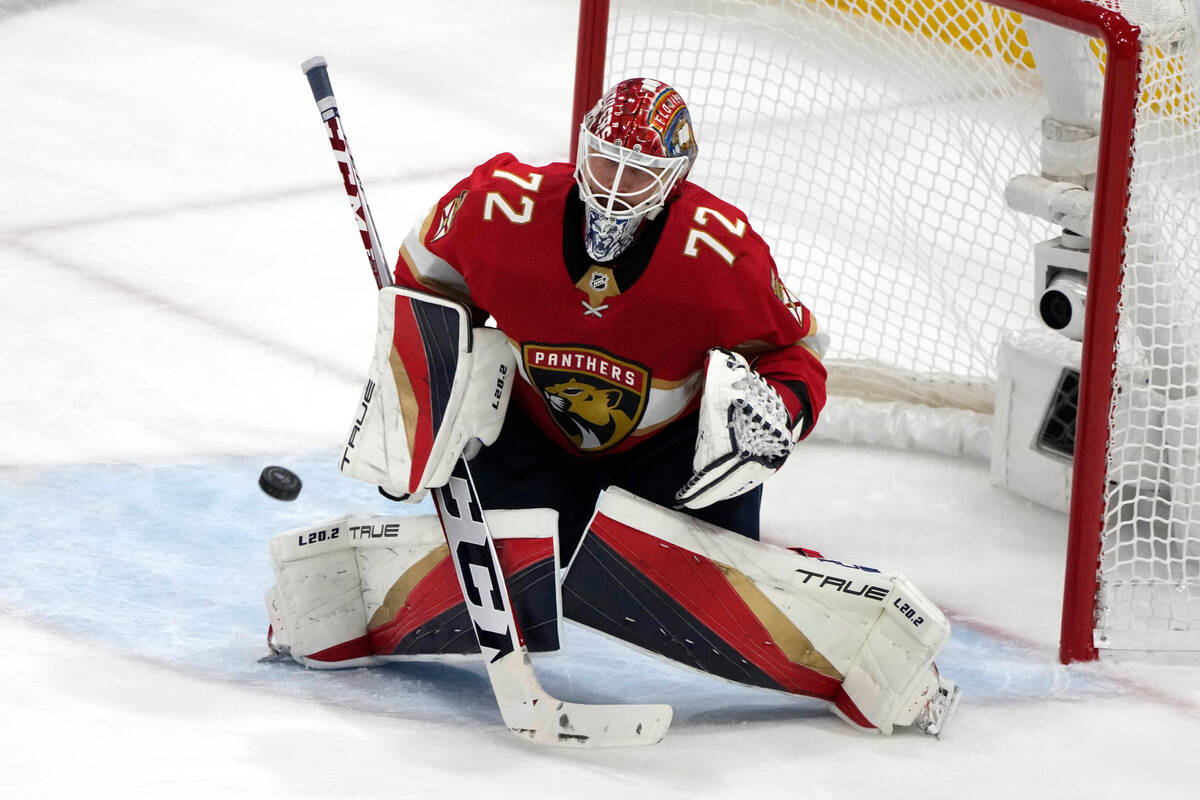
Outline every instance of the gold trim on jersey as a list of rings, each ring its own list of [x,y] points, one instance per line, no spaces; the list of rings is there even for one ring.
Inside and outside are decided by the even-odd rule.
[[[410,274],[416,283],[434,293],[455,301],[469,305],[473,305],[471,297],[465,290],[465,283],[458,274],[448,263],[433,254],[417,243],[426,255],[424,261],[431,266],[441,265],[457,279],[456,283],[451,283],[432,277],[421,270],[409,249],[407,240],[401,247],[399,254],[400,258],[407,266]]]
[[[667,380],[656,378],[652,380],[652,388],[656,390],[672,391],[688,384],[696,381],[701,371],[697,370],[682,379],[676,380]]]
[[[817,334],[815,321],[811,327],[811,332],[803,338],[783,347],[799,347],[811,353],[819,361],[823,361],[823,354],[826,344],[822,342],[823,334]],[[781,349],[778,345],[773,345],[760,340],[751,340],[731,348],[751,361],[758,356],[768,352],[777,351]]]
[[[823,359],[823,354],[819,352],[815,345],[810,345],[807,339],[795,343],[795,345],[800,347],[815,357],[820,363]]]
[[[630,435],[629,439],[638,439],[652,434],[673,423],[682,417],[687,407],[685,406],[671,416],[664,419],[658,422],[641,426]]]
[[[434,220],[437,216],[438,211],[436,203],[429,211],[425,218],[421,222],[418,229],[418,240],[424,242],[426,236]]]
[[[403,242],[399,251],[399,258],[405,263],[408,268],[410,273],[416,281],[421,282],[423,278],[407,246],[407,242]]]

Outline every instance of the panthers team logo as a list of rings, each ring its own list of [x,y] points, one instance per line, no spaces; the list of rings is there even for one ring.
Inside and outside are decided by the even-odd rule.
[[[609,449],[625,439],[637,426],[645,409],[650,383],[650,371],[641,365],[615,357],[597,348],[535,344],[526,344],[523,348],[523,361],[526,375],[540,394],[557,426],[582,452],[595,453]]]
[[[693,136],[690,115],[681,95],[675,90],[663,84],[658,84],[661,88],[653,101],[648,117],[649,125],[657,131],[661,137],[665,154],[672,157],[683,156],[694,156],[697,145]]]

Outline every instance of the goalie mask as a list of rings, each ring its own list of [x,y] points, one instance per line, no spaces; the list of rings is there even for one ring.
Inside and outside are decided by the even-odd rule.
[[[686,105],[677,90],[655,80],[639,78],[623,81],[610,89],[588,113],[581,124],[575,176],[586,210],[585,245],[590,258],[603,262],[617,257],[630,246],[645,221],[654,219],[676,193],[695,160],[697,150]]]

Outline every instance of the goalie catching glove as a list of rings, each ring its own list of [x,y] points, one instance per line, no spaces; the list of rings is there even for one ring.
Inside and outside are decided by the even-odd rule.
[[[716,347],[708,353],[693,466],[695,473],[676,495],[678,506],[697,509],[740,495],[757,487],[783,465],[803,427],[803,418],[791,420],[786,406],[774,388],[752,368],[741,354]]]
[[[464,305],[433,295],[392,286],[379,292],[377,338],[370,373],[338,468],[345,474],[376,485],[387,495],[416,502],[424,497],[427,489],[445,485],[459,456],[472,457],[480,446],[494,443],[503,425],[516,363],[505,335],[494,328],[472,328],[470,312]]]

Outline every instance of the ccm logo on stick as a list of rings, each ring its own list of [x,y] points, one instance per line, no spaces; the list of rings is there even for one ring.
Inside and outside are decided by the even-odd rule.
[[[447,533],[454,547],[455,563],[463,584],[466,603],[473,609],[471,615],[481,649],[486,657],[494,650],[488,661],[493,662],[514,651],[513,635],[509,625],[511,615],[506,605],[506,593],[502,585],[496,556],[490,547],[480,505],[467,481],[455,474],[446,486],[436,490],[440,497]]]

